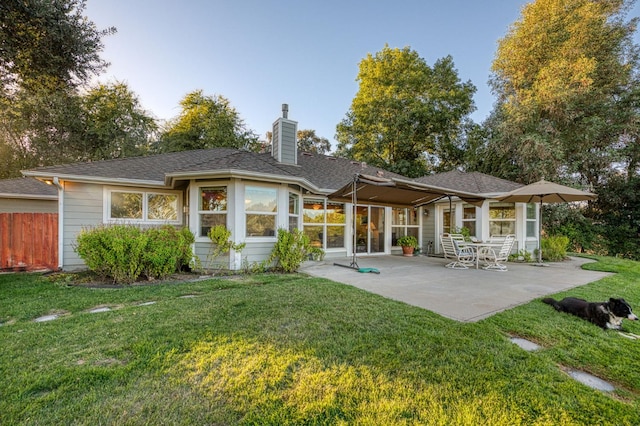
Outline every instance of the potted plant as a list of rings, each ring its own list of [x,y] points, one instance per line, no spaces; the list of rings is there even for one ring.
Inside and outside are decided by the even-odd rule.
[[[418,247],[418,241],[414,236],[406,235],[397,239],[397,245],[401,246],[403,250],[403,256],[413,256],[414,249]]]

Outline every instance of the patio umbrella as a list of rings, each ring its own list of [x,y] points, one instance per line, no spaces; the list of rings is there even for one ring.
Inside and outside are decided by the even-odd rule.
[[[540,217],[538,231],[538,264],[542,265],[541,243],[542,212],[542,203],[555,203],[579,201],[591,200],[595,200],[597,196],[595,194],[547,181],[542,180],[522,187],[508,193],[501,197],[496,198],[500,201],[531,203],[540,202]]]

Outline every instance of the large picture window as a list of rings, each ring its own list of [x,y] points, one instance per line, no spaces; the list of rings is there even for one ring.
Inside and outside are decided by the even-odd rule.
[[[345,214],[344,204],[327,201],[323,199],[310,199],[305,198],[303,209],[303,228],[304,232],[309,238],[312,245],[326,249],[339,248],[344,248],[346,215]]]
[[[289,193],[289,200],[288,204],[289,211],[288,230],[291,232],[299,228],[299,195],[294,193]]]
[[[246,237],[260,237],[264,236],[271,237],[275,236],[276,227],[277,205],[277,189],[264,187],[252,186],[245,186],[245,193],[246,232]]]
[[[413,208],[392,208],[392,245],[397,247],[397,239],[403,236],[414,236],[417,240],[419,237],[419,227],[417,210]]]
[[[206,237],[210,229],[215,226],[220,225],[227,226],[227,191],[226,187],[200,187],[199,210],[199,218],[200,222],[199,231],[201,237]]]
[[[476,207],[469,205],[463,205],[463,211],[462,226],[468,229],[470,236],[476,236]]]
[[[490,236],[504,236],[510,234],[515,234],[516,220],[515,203],[491,203],[489,209],[489,224]]]
[[[180,208],[180,196],[176,193],[167,193],[151,192],[131,191],[109,190],[107,194],[107,221],[112,222],[122,221],[138,223],[161,223],[180,224],[181,220],[179,212]]]

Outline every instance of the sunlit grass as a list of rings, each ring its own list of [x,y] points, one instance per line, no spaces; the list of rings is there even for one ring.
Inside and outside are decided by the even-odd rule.
[[[345,285],[299,275],[270,275],[113,289],[94,289],[56,285],[34,276],[0,274],[0,424],[371,424],[497,425],[538,424],[640,424],[640,397],[639,344],[567,315],[557,313],[537,300],[475,324],[462,324],[421,309],[379,297]],[[637,265],[604,259],[600,268],[625,272],[569,292],[596,301],[609,294],[640,302]],[[581,368],[616,384],[619,389],[610,395],[581,385],[562,372],[561,367]],[[527,353],[508,341],[511,334],[528,338],[544,346],[539,352]],[[54,322],[36,323],[32,319],[57,309],[66,313]],[[96,314],[87,313],[94,306],[111,306],[113,311]],[[629,330],[640,335],[640,326],[628,323]]]

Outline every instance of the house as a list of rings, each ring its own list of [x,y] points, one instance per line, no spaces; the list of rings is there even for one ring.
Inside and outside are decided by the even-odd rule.
[[[277,228],[302,229],[314,245],[324,249],[328,258],[346,258],[355,252],[370,255],[400,252],[395,244],[398,237],[407,234],[415,235],[424,244],[438,241],[436,235],[447,230],[448,224],[470,227],[483,236],[498,232],[519,231],[522,247],[528,246],[529,207],[495,204],[483,198],[506,193],[517,184],[478,174],[455,174],[424,178],[423,183],[362,163],[340,158],[296,151],[297,122],[289,119],[283,107],[283,116],[273,123],[272,153],[256,153],[243,150],[223,148],[170,153],[159,155],[53,166],[24,171],[24,175],[52,184],[58,190],[59,212],[59,266],[67,270],[83,268],[84,264],[73,249],[77,234],[83,229],[103,224],[127,222],[140,225],[169,224],[189,227],[196,236],[194,252],[206,267],[211,245],[206,233],[213,226],[223,224],[230,230],[234,241],[247,243],[242,253],[229,253],[229,268],[237,269],[245,262],[258,262],[268,257],[276,240]],[[374,200],[358,201],[354,216],[353,203],[331,197],[335,192],[351,182],[359,175],[401,180],[405,188],[412,186],[422,191],[431,188],[438,194],[437,199],[449,194],[449,199],[425,205],[381,205]],[[472,195],[478,195],[473,212],[464,199]],[[462,182],[472,178],[477,186],[470,185],[471,193]],[[441,179],[435,185],[429,185],[429,179]]]

